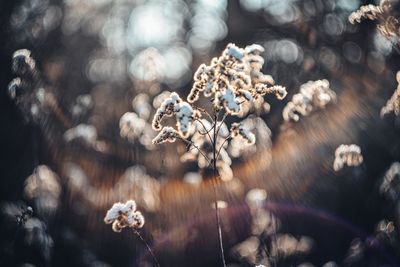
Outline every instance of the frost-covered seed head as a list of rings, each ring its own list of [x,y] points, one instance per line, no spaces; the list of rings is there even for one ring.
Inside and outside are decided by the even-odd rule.
[[[159,144],[163,143],[168,142],[172,143],[175,142],[177,137],[179,137],[179,133],[172,127],[164,127],[162,130],[152,141],[155,144]]]
[[[117,232],[121,232],[124,227],[130,227],[136,230],[141,229],[144,225],[145,221],[144,217],[140,211],[136,211],[136,202],[133,200],[129,200],[125,203],[117,202],[119,203],[114,203],[110,210],[107,211],[104,221],[107,224],[112,224],[113,231]]]

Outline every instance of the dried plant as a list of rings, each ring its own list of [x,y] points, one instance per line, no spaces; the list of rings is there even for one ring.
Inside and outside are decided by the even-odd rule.
[[[285,121],[298,121],[300,118],[299,114],[303,116],[307,116],[313,111],[319,109],[324,109],[326,105],[332,102],[336,102],[336,96],[335,92],[330,89],[329,81],[324,79],[325,80],[310,81],[302,85],[298,94],[293,95],[292,100],[288,102],[283,110],[282,114]]]
[[[393,7],[396,1],[392,0],[381,0],[379,5],[372,5],[372,4],[361,6],[357,11],[350,13],[349,20],[351,24],[360,23],[363,19],[376,20],[380,23],[376,26],[379,32],[386,37],[390,37],[395,36],[400,37],[400,21],[398,17],[393,14]]]
[[[156,264],[156,266],[160,266],[153,252],[148,244],[141,235],[138,230],[139,230],[143,227],[145,223],[145,219],[141,212],[136,210],[137,206],[135,200],[129,200],[125,203],[120,202],[114,203],[112,207],[107,212],[104,221],[107,224],[112,224],[112,228],[114,232],[121,232],[123,228],[128,227],[132,228],[134,232],[141,240],[144,243]]]
[[[391,97],[387,102],[385,106],[383,107],[382,108],[380,113],[381,117],[383,117],[388,114],[393,113],[395,114],[393,115],[399,116],[400,114],[400,71],[398,71],[396,75],[396,79],[398,83],[397,89],[395,91]]]
[[[355,144],[347,145],[342,144],[336,149],[335,154],[335,159],[333,164],[333,168],[336,172],[337,171],[341,170],[344,166],[344,165],[351,166],[359,166],[363,161],[363,157],[361,153],[361,148]]]
[[[212,167],[215,178],[219,174],[221,178],[232,176],[230,168],[231,160],[227,149],[230,138],[239,138],[243,140],[242,145],[253,145],[256,140],[255,135],[244,126],[243,121],[236,121],[227,126],[226,122],[227,116],[243,117],[251,110],[248,106],[255,102],[262,104],[265,94],[274,94],[278,99],[282,99],[287,95],[286,90],[283,86],[274,85],[271,77],[263,74],[261,70],[264,60],[259,54],[264,50],[260,45],[251,45],[242,49],[233,44],[228,44],[221,56],[212,59],[210,65],[201,64],[194,75],[194,84],[185,102],[175,91],[162,101],[154,116],[152,125],[154,130],[160,133],[152,140],[156,144],[181,140],[188,145],[188,152],[182,156],[182,160],[196,160],[200,168]],[[217,192],[214,184],[216,218],[218,226],[218,233],[222,262],[225,267],[220,220],[217,203]],[[199,101],[201,93],[209,100],[211,105],[210,112],[193,104]],[[161,123],[165,117],[175,117],[177,127],[165,126]]]

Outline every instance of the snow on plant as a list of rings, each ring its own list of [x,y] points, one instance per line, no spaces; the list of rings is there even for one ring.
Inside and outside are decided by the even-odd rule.
[[[145,219],[141,212],[137,210],[136,202],[133,200],[129,200],[125,203],[120,202],[114,203],[112,207],[107,211],[104,221],[107,224],[112,224],[112,230],[115,232],[121,232],[123,228],[128,227],[132,228],[134,232],[140,239],[145,245],[152,257],[154,261],[156,266],[159,267],[160,265],[152,250],[148,244],[139,232],[139,230],[143,227],[145,223]]]
[[[344,166],[344,165],[351,166],[359,166],[363,161],[363,157],[361,153],[361,148],[358,146],[354,144],[348,145],[342,144],[336,149],[335,154],[335,159],[333,165],[334,170],[337,171],[341,170]]]
[[[293,95],[292,100],[287,103],[283,110],[282,114],[285,121],[298,121],[300,118],[299,114],[303,116],[307,116],[313,111],[319,109],[323,109],[330,103],[336,101],[336,96],[335,92],[330,89],[329,80],[323,79],[325,80],[310,81],[302,85],[298,94]]]
[[[399,116],[400,114],[400,71],[398,71],[396,75],[396,79],[398,83],[397,89],[395,91],[384,107],[383,106],[380,113],[381,117],[383,117],[390,113],[394,113],[394,115]]]
[[[400,37],[400,21],[398,17],[393,16],[393,12],[394,6],[395,1],[391,0],[381,0],[379,5],[373,5],[371,4],[362,6],[356,11],[351,13],[349,17],[349,22],[353,24],[360,23],[364,19],[368,19],[373,21],[378,19],[379,23],[376,27],[380,33],[386,37],[390,37],[395,36]]]
[[[136,202],[133,200],[129,200],[125,203],[120,202],[112,204],[114,205],[107,212],[106,217],[105,215],[104,222],[107,224],[112,224],[113,231],[117,232],[121,232],[124,227],[130,227],[136,230],[141,229],[144,225],[145,221],[144,217],[141,212],[136,210]]]
[[[265,75],[260,71],[265,60],[259,54],[264,51],[262,46],[254,44],[241,49],[230,42],[220,56],[212,59],[210,65],[201,64],[194,75],[194,82],[186,102],[175,92],[171,93],[168,97],[163,99],[154,116],[152,124],[154,130],[161,132],[152,140],[156,144],[181,140],[188,144],[188,151],[182,156],[182,160],[192,160],[197,161],[200,168],[212,167],[215,178],[218,173],[223,180],[229,180],[233,176],[230,168],[231,160],[227,151],[229,140],[233,138],[242,138],[244,145],[253,145],[256,140],[255,135],[245,127],[242,121],[233,121],[228,128],[226,121],[226,117],[244,117],[251,109],[252,102],[263,103],[265,94],[274,94],[279,99],[283,99],[287,93],[284,87],[277,85],[273,85],[273,80],[269,75]],[[224,267],[225,265],[223,251],[221,231],[217,204],[215,204],[221,254]],[[194,105],[199,101],[201,94],[210,101],[211,108],[201,108]],[[174,117],[176,121],[176,128],[162,125],[164,117]],[[217,203],[217,193],[214,201]]]
[[[229,139],[239,137],[244,139],[249,146],[255,143],[255,135],[243,126],[243,122],[233,122],[229,131],[224,119],[229,115],[239,115],[243,110],[243,105],[261,99],[267,94],[275,94],[279,100],[286,96],[286,89],[281,86],[269,86],[274,82],[270,76],[262,74],[260,70],[265,60],[259,55],[264,49],[258,45],[248,46],[244,49],[238,47],[233,44],[229,44],[220,57],[212,59],[210,65],[201,64],[194,75],[194,84],[185,102],[175,91],[164,99],[157,110],[152,123],[153,129],[160,132],[152,141],[156,144],[167,142],[174,142],[178,139],[187,142],[190,146],[189,151],[182,156],[182,160],[197,160],[201,169],[208,166],[213,160],[217,161],[216,165],[224,163],[230,165],[230,160],[226,148]],[[199,99],[201,93],[212,102],[212,114],[194,105]],[[162,125],[162,120],[166,117],[176,117],[176,128]],[[214,147],[217,152],[213,159]]]

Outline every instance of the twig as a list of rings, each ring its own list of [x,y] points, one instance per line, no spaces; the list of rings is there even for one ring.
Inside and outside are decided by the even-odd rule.
[[[204,124],[201,120],[197,119],[197,120],[203,127],[205,131],[204,133],[203,133],[199,131],[199,133],[203,135],[207,134],[209,138],[210,142],[212,142],[212,138],[210,134],[210,131],[214,129],[212,128],[215,126],[211,127],[208,131]]]
[[[147,248],[147,249],[151,255],[155,264],[156,267],[160,267],[160,265],[155,255],[152,250],[148,244],[142,236],[137,230],[133,230],[136,235],[137,235]]]
[[[221,151],[224,145],[231,137],[232,136],[227,136],[229,137],[226,137],[220,147],[219,146],[218,152],[216,158],[217,160],[219,158],[220,154]]]
[[[181,140],[191,146],[192,146],[197,149],[202,156],[206,159],[209,165],[212,165],[210,160],[197,145],[194,144],[194,142],[190,141],[180,137],[177,137],[177,139]]]
[[[215,200],[214,206],[216,212],[215,212],[218,230],[218,237],[220,249],[222,264],[223,262],[223,267],[226,267],[223,244],[222,236],[222,232],[218,204],[217,183],[216,179],[218,178],[217,173],[217,169],[216,164],[217,156],[216,152],[217,131],[215,125],[217,124],[218,114],[219,113],[214,113],[214,128],[213,132],[214,138],[212,143],[213,147],[213,168],[214,180],[213,185]]]

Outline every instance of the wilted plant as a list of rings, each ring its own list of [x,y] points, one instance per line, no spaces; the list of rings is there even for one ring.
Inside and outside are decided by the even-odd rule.
[[[284,87],[273,84],[273,79],[269,75],[265,75],[260,71],[265,60],[259,55],[265,50],[259,45],[251,45],[244,48],[240,48],[233,44],[228,44],[221,56],[212,59],[210,65],[201,64],[194,75],[194,84],[185,102],[176,92],[171,93],[161,104],[154,116],[152,125],[154,130],[160,132],[153,140],[154,144],[158,144],[180,140],[188,144],[188,152],[182,156],[184,160],[196,160],[200,168],[211,167],[215,178],[226,170],[232,164],[227,148],[229,140],[233,138],[242,138],[242,145],[253,145],[255,141],[255,135],[243,126],[242,121],[233,121],[228,128],[226,121],[227,117],[244,117],[250,110],[248,104],[264,102],[265,94],[275,94],[278,99],[283,99],[287,93]],[[216,219],[218,226],[218,234],[223,265],[225,267],[221,228],[217,202],[217,191],[214,183]],[[209,100],[210,107],[201,108],[194,104],[199,101],[201,93]],[[162,122],[165,117],[176,117],[176,128],[169,126],[163,126]]]
[[[390,37],[395,36],[400,37],[400,19],[393,14],[393,8],[396,1],[392,0],[381,0],[379,5],[372,5],[372,4],[361,6],[357,11],[350,13],[349,20],[351,24],[360,23],[363,19],[376,20],[380,23],[377,26],[378,31],[386,37]]]

